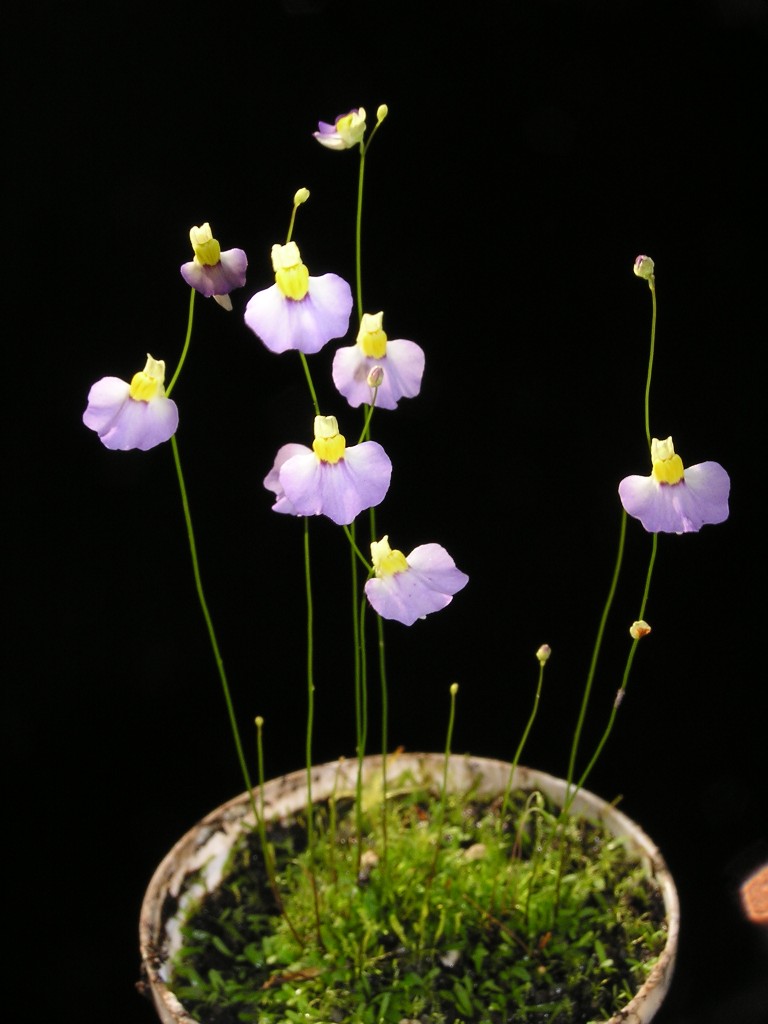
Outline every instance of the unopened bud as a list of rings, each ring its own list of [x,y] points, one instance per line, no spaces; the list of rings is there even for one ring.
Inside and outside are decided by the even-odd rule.
[[[262,729],[264,722],[264,720],[262,716],[256,716],[255,720],[255,724],[258,729]]]
[[[310,196],[310,192],[307,188],[303,187],[295,192],[294,201],[294,206],[300,205],[306,202]]]
[[[542,666],[548,661],[551,655],[551,647],[547,644],[542,644],[536,652],[536,658]]]
[[[633,268],[635,275],[644,279],[649,280],[654,274],[655,263],[649,256],[643,255],[638,255],[635,260]]]
[[[651,632],[651,628],[649,624],[643,620],[633,622],[629,630],[630,635],[634,640],[638,640]]]
[[[380,387],[384,378],[384,368],[377,364],[376,366],[372,367],[367,376],[367,383],[370,388],[375,389]]]
[[[376,114],[377,120],[377,124],[379,124],[385,119],[388,114],[388,106],[385,104],[383,104],[378,107]]]
[[[459,687],[459,683],[455,682],[451,684],[450,688],[450,692],[451,696],[455,696],[457,694]]]

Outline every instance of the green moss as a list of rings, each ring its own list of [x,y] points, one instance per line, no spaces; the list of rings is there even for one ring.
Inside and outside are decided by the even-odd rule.
[[[359,840],[349,801],[317,807],[314,858],[307,853],[305,824],[299,819],[270,833],[283,916],[269,887],[256,834],[245,834],[234,854],[226,882],[193,911],[183,928],[186,943],[176,958],[171,987],[189,1012],[204,1024],[322,1024],[327,1022],[465,1024],[575,1024],[608,1018],[639,988],[666,942],[663,900],[642,866],[628,857],[623,843],[586,821],[558,823],[557,812],[539,796],[516,794],[502,823],[496,806],[468,797],[449,799],[443,813],[435,797],[404,779],[385,803],[366,808],[364,832]],[[385,814],[387,843],[382,840]]]

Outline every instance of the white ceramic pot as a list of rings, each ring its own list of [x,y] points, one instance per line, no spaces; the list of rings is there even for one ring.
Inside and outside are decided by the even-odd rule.
[[[238,838],[243,823],[253,824],[248,795],[244,793],[217,808],[191,829],[175,845],[156,870],[143,901],[140,919],[140,946],[145,980],[163,1024],[196,1024],[168,987],[168,965],[179,944],[179,921],[187,905],[218,886],[233,842]],[[626,837],[628,848],[639,855],[661,888],[667,916],[668,936],[665,948],[645,983],[630,1002],[607,1024],[648,1024],[656,1014],[669,988],[675,960],[679,926],[679,903],[673,880],[656,845],[631,819],[591,792],[582,789],[573,801],[572,812],[603,824],[616,836]],[[464,791],[476,785],[479,796],[494,796],[505,792],[510,769],[508,762],[452,754],[449,764],[448,787],[454,791]],[[306,807],[306,771],[300,770],[264,784],[265,820],[285,818]],[[315,766],[312,777],[313,799],[321,800],[342,789],[354,790],[357,762],[351,760]],[[441,783],[445,761],[442,754],[401,754],[388,760],[388,773],[395,777],[407,770],[426,782]],[[566,782],[545,773],[518,766],[514,787],[525,790],[538,789],[557,805],[563,802]],[[364,779],[381,773],[381,756],[370,756],[365,759]]]

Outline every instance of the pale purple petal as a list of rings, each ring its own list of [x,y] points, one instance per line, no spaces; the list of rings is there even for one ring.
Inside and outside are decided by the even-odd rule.
[[[467,584],[468,576],[456,568],[454,561],[442,546],[432,543],[417,547],[407,556],[408,568],[401,572],[379,578],[374,577],[365,583],[365,592],[372,606],[383,618],[396,620],[406,625],[412,625],[416,620],[445,607],[452,601],[452,596]]]
[[[310,455],[314,457],[314,453],[307,446],[296,443],[288,443],[280,448],[276,456],[273,466],[263,481],[265,488],[273,491],[276,496],[276,501],[272,508],[275,512],[291,514],[297,514],[295,509],[291,503],[285,496],[279,477],[280,470],[286,461],[296,455]]]
[[[367,383],[368,374],[374,366],[381,366],[384,371],[384,377],[376,397],[376,408],[395,409],[399,400],[404,397],[410,398],[418,395],[424,370],[425,358],[423,350],[416,343],[403,339],[397,339],[387,342],[385,355],[378,359],[365,355],[359,345],[341,348],[335,353],[332,371],[334,384],[353,408],[365,403],[370,405],[372,398],[371,389]]]
[[[168,440],[177,430],[179,417],[176,403],[164,396],[159,396],[148,402],[135,400],[130,397],[130,385],[118,378],[106,377],[94,384],[88,394],[88,404],[83,416],[84,424],[97,432],[103,444],[111,450],[148,450]]]
[[[389,458],[378,443],[369,441],[346,449],[344,457],[335,463],[325,463],[312,453],[296,455],[286,460],[279,471],[279,482],[287,499],[298,515],[314,515],[323,514],[339,525],[348,525],[362,511],[380,503],[388,490],[392,467]]]
[[[619,493],[622,504],[628,514],[640,520],[646,531],[677,533],[697,532],[703,525],[723,522],[729,515],[728,503],[730,481],[727,473],[717,462],[707,462],[685,468],[684,479],[676,484],[659,483],[653,477],[629,476],[619,484]]]
[[[236,289],[244,286],[246,277],[247,259],[245,252],[239,248],[221,252],[219,262],[213,266],[204,265],[195,260],[185,263],[180,269],[185,282],[205,296],[225,295]]]
[[[301,300],[287,299],[276,284],[255,294],[248,302],[245,313],[245,322],[261,339],[267,348],[276,353],[296,349],[308,354],[316,353],[331,339],[342,337],[347,332],[353,301],[349,284],[335,274],[327,274],[317,278],[310,277],[308,294]]]
[[[452,595],[460,590],[467,584],[469,577],[457,568],[453,559],[441,545],[434,543],[430,543],[414,548],[407,558],[409,564],[429,586],[446,594]]]
[[[335,124],[331,125],[325,122],[320,121],[318,124],[318,131],[313,133],[313,137],[325,147],[334,150],[342,150],[347,148],[343,140],[336,130]]]

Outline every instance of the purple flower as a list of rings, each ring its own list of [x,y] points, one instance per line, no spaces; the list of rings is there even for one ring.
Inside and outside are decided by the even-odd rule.
[[[632,476],[623,479],[618,487],[622,505],[628,514],[640,520],[644,528],[650,532],[685,533],[698,531],[704,524],[717,524],[727,519],[729,512],[728,502],[730,482],[727,472],[717,462],[706,462],[684,469],[679,455],[675,454],[672,438],[661,441],[652,439],[651,453],[653,469],[650,477]]]
[[[271,255],[276,282],[273,286],[258,292],[248,302],[245,313],[245,322],[261,339],[267,348],[276,353],[294,349],[310,354],[316,353],[331,339],[342,337],[347,332],[353,301],[349,284],[337,275],[327,274],[320,277],[310,277],[296,243],[290,242],[285,245],[273,244]]]
[[[392,550],[385,535],[382,540],[371,544],[371,550],[375,576],[366,582],[365,591],[370,603],[380,616],[411,625],[418,619],[447,606],[454,595],[468,583],[468,576],[456,568],[454,561],[443,547],[435,543],[418,546],[406,557],[398,550]]]
[[[324,147],[334,150],[342,150],[351,148],[360,143],[365,133],[366,125],[366,113],[363,107],[336,117],[334,124],[330,124],[320,121],[318,125],[318,131],[313,133],[313,137]]]
[[[103,444],[111,450],[149,449],[168,440],[176,432],[179,417],[176,403],[164,396],[165,363],[148,355],[144,370],[135,374],[130,384],[118,378],[106,377],[95,383],[89,391],[87,407],[83,415],[83,424],[97,432]]]
[[[361,511],[379,504],[383,499],[389,487],[392,468],[389,458],[378,443],[369,441],[347,448],[335,417],[315,416],[313,449],[299,444],[288,444],[280,448],[272,468],[264,480],[264,485],[277,496],[272,509],[278,512],[304,516],[323,514],[339,525],[350,524]]]
[[[376,408],[395,409],[400,398],[410,398],[418,395],[424,370],[425,358],[423,350],[414,342],[401,339],[388,341],[386,333],[382,329],[383,312],[373,314],[363,314],[357,340],[355,345],[338,349],[334,356],[332,373],[335,386],[354,408],[364,403],[372,404],[372,391],[368,380],[369,374],[376,366],[383,370],[383,378],[377,392],[375,402]]]
[[[195,255],[193,260],[182,265],[181,273],[186,283],[205,296],[214,298],[216,302],[224,308],[231,311],[232,304],[228,293],[240,287],[244,286],[247,266],[247,257],[242,249],[232,249],[221,252],[219,242],[212,237],[210,226],[207,222],[199,227],[191,227],[190,238]]]

